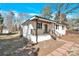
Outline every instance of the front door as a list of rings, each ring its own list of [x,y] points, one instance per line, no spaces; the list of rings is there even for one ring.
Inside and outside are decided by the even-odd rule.
[[[45,26],[45,33],[47,33],[48,26],[46,25],[48,24],[43,25]]]

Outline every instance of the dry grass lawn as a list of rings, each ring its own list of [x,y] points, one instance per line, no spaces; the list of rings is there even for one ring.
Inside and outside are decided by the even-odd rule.
[[[19,38],[20,34],[20,32],[17,32],[19,33],[8,35],[1,35],[0,33],[0,40],[8,39],[12,40],[11,39]]]
[[[79,34],[73,33],[69,33],[71,34],[68,34],[62,37],[61,39],[69,41],[74,42],[78,44],[79,44]]]
[[[43,41],[38,43],[35,47],[37,47],[38,45],[39,49],[38,56],[44,56],[50,53],[54,50],[63,45],[64,43],[65,42],[58,41],[51,39],[49,40]]]

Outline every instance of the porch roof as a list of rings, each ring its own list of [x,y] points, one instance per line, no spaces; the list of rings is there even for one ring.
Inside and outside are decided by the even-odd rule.
[[[29,22],[37,19],[41,21],[50,22],[48,23],[53,23],[55,21],[51,20],[38,16],[33,16],[33,17],[27,20],[23,23],[22,24],[23,26],[26,22],[26,24],[29,24]]]
[[[48,19],[40,16],[34,16],[29,20],[33,20],[37,19],[42,21],[51,22],[52,24],[53,20]]]

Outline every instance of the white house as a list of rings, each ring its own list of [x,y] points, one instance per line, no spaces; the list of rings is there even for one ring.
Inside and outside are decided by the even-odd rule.
[[[56,36],[61,36],[66,34],[66,29],[67,31],[66,25],[62,24],[63,23],[58,23],[51,20],[48,20],[48,19],[37,16],[35,16],[30,19],[26,21],[22,24],[23,32],[23,37],[30,39],[31,39],[31,42],[32,40],[35,44],[36,43],[38,39],[38,42],[46,40],[52,39],[51,35],[54,34],[58,35]],[[54,33],[53,34],[53,32],[54,32]]]
[[[56,22],[54,30],[56,35],[59,36],[61,36],[66,35],[66,31],[67,29],[66,25],[57,23]]]

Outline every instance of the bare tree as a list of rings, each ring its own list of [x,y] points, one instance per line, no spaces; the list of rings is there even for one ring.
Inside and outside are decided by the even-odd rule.
[[[10,32],[14,31],[13,30],[13,24],[14,26],[13,22],[14,14],[12,11],[10,11],[4,20],[3,24],[4,26],[2,27],[6,27],[9,31]]]
[[[57,9],[56,7],[57,12],[55,16],[55,20],[62,22],[60,21],[64,20],[62,21],[65,22],[67,21],[66,15],[70,13],[73,13],[73,11],[77,10],[79,6],[79,4],[78,4],[74,7],[72,7],[69,11],[69,7],[72,5],[68,3],[67,4],[61,3],[63,4],[57,4]],[[59,19],[61,18],[65,18],[63,19]]]
[[[45,18],[50,19],[52,16],[52,10],[50,5],[48,5],[44,7],[42,11],[42,16]]]
[[[3,22],[3,18],[1,14],[0,15],[0,24],[4,23]]]

